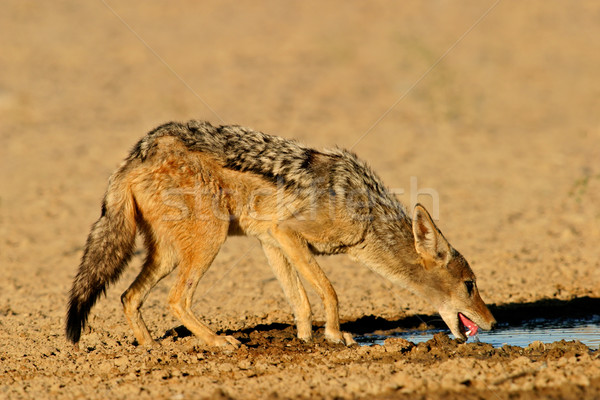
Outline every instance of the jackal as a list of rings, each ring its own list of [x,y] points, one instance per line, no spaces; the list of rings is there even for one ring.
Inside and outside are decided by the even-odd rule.
[[[270,265],[291,305],[295,318],[298,338],[308,341],[312,336],[311,307],[298,273],[315,289],[323,303],[326,315],[325,336],[330,342],[354,343],[351,334],[340,331],[337,294],[313,255],[345,253],[391,281],[424,297],[437,309],[453,334],[463,340],[479,327],[486,330],[494,326],[495,320],[478,293],[474,274],[465,259],[448,243],[424,207],[416,205],[411,218],[374,172],[351,152],[340,149],[316,150],[293,141],[237,126],[212,126],[209,122],[191,121],[186,123],[167,123],[150,132],[138,142],[124,162],[110,178],[99,218],[91,229],[79,269],[70,292],[66,328],[67,338],[77,345],[91,309],[107,285],[117,280],[131,257],[137,229],[144,236],[147,257],[138,276],[121,297],[125,314],[139,344],[154,343],[139,311],[150,290],[169,273],[178,267],[178,277],[169,294],[168,303],[175,316],[205,344],[236,347],[240,344],[234,337],[217,335],[191,313],[192,298],[198,282],[209,267],[228,235],[244,234],[258,238]]]

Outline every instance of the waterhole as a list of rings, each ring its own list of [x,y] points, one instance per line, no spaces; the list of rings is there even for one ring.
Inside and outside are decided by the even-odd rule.
[[[476,336],[469,338],[468,342],[478,341],[491,344],[495,347],[500,347],[506,344],[511,345],[525,347],[535,341],[540,341],[544,343],[549,343],[562,340],[570,341],[577,340],[583,343],[592,349],[598,350],[600,345],[600,314],[582,318],[534,319],[520,322],[518,325],[514,324],[500,323],[494,331],[480,331]],[[385,339],[393,337],[402,338],[414,343],[424,342],[433,338],[434,334],[441,332],[449,332],[448,329],[432,329],[428,330],[414,330],[403,332],[395,332],[388,335],[366,334],[354,338],[361,345],[383,345]]]

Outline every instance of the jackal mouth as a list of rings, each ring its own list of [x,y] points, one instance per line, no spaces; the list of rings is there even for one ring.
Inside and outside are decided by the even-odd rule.
[[[477,334],[479,328],[477,324],[476,324],[468,318],[463,314],[459,312],[458,315],[459,324],[459,328],[462,334],[468,337],[473,336]]]

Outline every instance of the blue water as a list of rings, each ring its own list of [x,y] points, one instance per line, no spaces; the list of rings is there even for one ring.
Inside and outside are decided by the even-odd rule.
[[[500,347],[506,344],[511,345],[525,347],[535,341],[547,343],[563,340],[569,341],[578,340],[592,349],[598,350],[600,346],[600,314],[588,318],[576,319],[539,319],[527,321],[519,325],[500,324],[494,331],[480,331],[476,336],[469,338],[468,342],[478,341],[491,344],[495,347]],[[361,345],[372,345],[376,344],[383,345],[384,340],[391,337],[399,337],[415,343],[424,342],[433,338],[434,334],[441,332],[450,332],[446,329],[436,329],[432,330],[400,332],[387,335],[365,335],[354,338]]]

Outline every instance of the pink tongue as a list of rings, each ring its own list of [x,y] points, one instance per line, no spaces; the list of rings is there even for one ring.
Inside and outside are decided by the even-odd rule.
[[[478,329],[478,326],[466,317],[461,313],[458,313],[459,318],[461,322],[466,328],[468,336],[473,336],[477,333]]]

